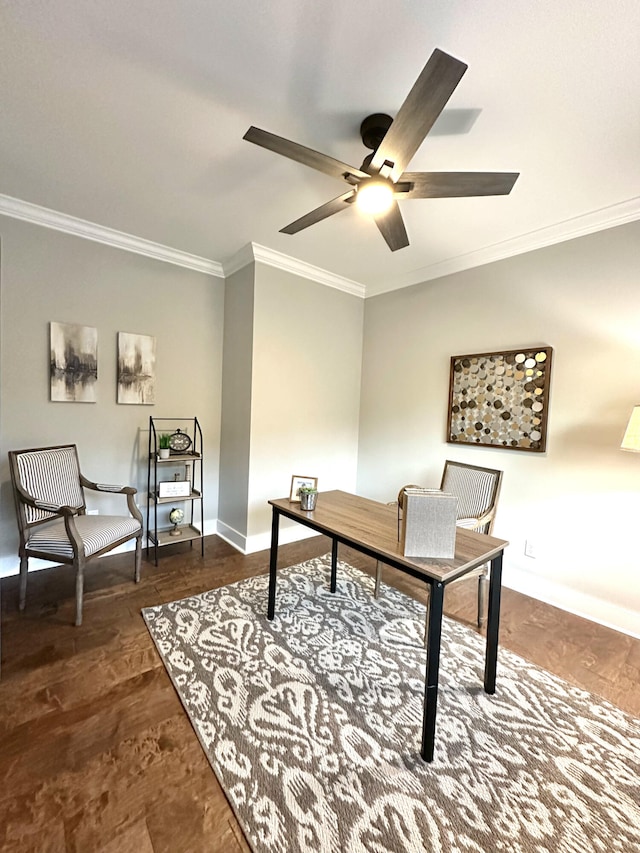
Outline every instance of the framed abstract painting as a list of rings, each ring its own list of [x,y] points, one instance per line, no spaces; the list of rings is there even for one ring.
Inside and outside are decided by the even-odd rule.
[[[96,402],[97,364],[97,329],[93,327],[50,321],[50,399],[54,402],[73,402],[92,403]]]
[[[138,334],[118,332],[118,357],[117,400],[118,404],[155,405],[155,377],[156,343],[156,337]]]

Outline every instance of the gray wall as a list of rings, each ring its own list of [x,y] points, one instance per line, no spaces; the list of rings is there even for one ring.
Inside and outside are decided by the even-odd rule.
[[[244,547],[247,531],[252,384],[254,297],[254,285],[255,265],[251,263],[226,279],[225,294],[222,405],[222,417],[220,463],[219,512],[218,529],[222,535],[238,547]]]
[[[267,498],[289,495],[292,475],[318,476],[319,490],[340,489],[354,492],[356,485],[364,299],[261,263],[256,266],[249,513],[248,530],[252,549],[266,546],[271,521]],[[300,525],[283,523],[283,528],[301,532]]]
[[[17,570],[17,539],[6,452],[10,449],[71,442],[77,443],[82,467],[88,477],[101,481],[134,484],[139,488],[139,503],[144,510],[146,485],[146,460],[149,417],[199,417],[205,438],[205,514],[210,529],[215,528],[217,512],[224,281],[216,278],[13,219],[0,217],[1,262],[0,283],[1,326],[0,497],[0,566],[3,574]],[[98,369],[97,402],[93,404],[49,402],[49,324],[51,320],[93,326],[98,329]],[[152,406],[120,405],[116,403],[117,332],[122,331],[157,336],[156,404]],[[125,509],[118,499],[112,497],[95,506],[101,511]]]
[[[320,490],[339,488],[354,491],[356,483],[362,341],[364,300],[308,279],[258,262],[244,268],[228,279],[226,294],[219,534],[247,553],[269,547],[271,514],[267,499],[289,495],[292,475],[318,476]],[[286,541],[308,535],[308,530],[283,519],[281,541]]]
[[[226,323],[224,281],[8,218],[0,218],[1,257],[0,278],[0,572],[17,571],[17,539],[6,455],[8,448],[77,442],[83,467],[90,478],[136,484],[145,503],[148,417],[199,416],[205,434],[205,531],[214,532],[218,516],[218,479],[221,486],[221,522],[239,533],[234,543],[246,551],[268,546],[269,497],[288,494],[291,474],[318,475],[321,489],[342,488],[383,500],[392,499],[403,482],[437,485],[446,457],[504,469],[504,486],[495,532],[510,541],[504,572],[507,585],[636,634],[640,611],[635,530],[640,511],[640,457],[618,449],[631,407],[639,402],[640,222],[628,225],[364,301],[356,297],[260,263],[242,269],[228,280]],[[450,355],[546,344],[554,348],[548,448],[544,455],[448,445],[444,440]],[[96,326],[99,337],[98,402],[93,405],[49,402],[49,323],[53,320]],[[157,336],[157,399],[154,407],[116,405],[116,346],[118,330]],[[223,325],[225,338],[223,435],[221,439]],[[524,540],[534,543],[536,559],[524,557]],[[97,505],[103,512],[114,508],[107,498]],[[282,539],[299,535],[292,526]]]
[[[565,608],[640,634],[637,525],[640,514],[640,455],[620,451],[620,443],[632,406],[640,401],[640,287],[640,223],[636,222],[433,281],[366,300],[358,485],[358,492],[380,500],[392,500],[401,484],[412,482],[437,487],[446,458],[502,469],[506,474],[494,533],[511,542],[505,554],[505,583]],[[450,356],[547,344],[554,348],[547,452],[540,454],[446,444],[445,440]],[[524,540],[534,543],[536,559],[524,556]]]

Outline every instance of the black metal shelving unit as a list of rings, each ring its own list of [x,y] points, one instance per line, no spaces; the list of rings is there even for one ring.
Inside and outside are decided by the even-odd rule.
[[[155,565],[158,566],[158,549],[165,545],[189,542],[192,548],[194,541],[200,540],[202,557],[204,553],[203,449],[202,431],[197,418],[149,418],[148,474],[146,519],[147,539],[146,554],[149,559],[149,551],[153,548]],[[168,458],[160,458],[159,433],[175,434],[178,430],[190,438],[190,445],[187,451],[170,451]],[[169,491],[172,481],[182,483],[189,482],[189,495],[160,496],[161,483],[166,483]],[[167,523],[170,508],[184,504],[184,520],[177,528]],[[166,522],[162,517],[162,510],[165,506],[167,510]]]

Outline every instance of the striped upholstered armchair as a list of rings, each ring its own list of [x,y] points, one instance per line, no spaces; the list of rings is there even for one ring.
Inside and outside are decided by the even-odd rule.
[[[447,460],[444,467],[440,490],[458,497],[457,526],[485,534],[491,534],[495,517],[502,479],[502,471],[453,461]],[[488,578],[488,563],[475,569],[453,582],[464,581],[474,576],[478,578],[478,604],[477,619],[478,627],[482,627],[485,619]],[[416,486],[403,486],[400,490],[397,501],[399,520],[403,508],[404,490]],[[376,573],[375,596],[378,597],[382,570],[381,563],[377,563]]]
[[[134,487],[105,485],[92,482],[81,474],[75,444],[8,452],[19,529],[20,585],[19,605],[21,610],[25,607],[29,556],[58,563],[73,564],[76,570],[76,625],[81,625],[84,575],[85,566],[91,560],[134,538],[136,539],[135,558],[135,582],[140,580],[142,530],[142,516],[133,498],[137,491]],[[125,494],[130,516],[86,515],[85,488],[101,492]]]

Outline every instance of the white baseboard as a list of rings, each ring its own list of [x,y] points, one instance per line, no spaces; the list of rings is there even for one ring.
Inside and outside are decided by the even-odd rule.
[[[640,639],[640,614],[636,611],[625,608],[515,568],[509,568],[503,575],[504,586],[586,619]],[[245,555],[269,549],[271,540],[270,531],[248,537],[218,519],[204,521],[204,536],[217,535]],[[318,535],[315,531],[300,525],[281,527],[279,534],[279,544],[288,544]],[[19,560],[17,555],[0,556],[0,578],[19,574]],[[52,562],[30,558],[29,571],[35,571],[52,567]],[[114,554],[133,550],[135,544],[132,540],[109,553]]]
[[[246,537],[230,526],[219,520],[218,519],[216,533],[221,538],[237,550],[246,555],[248,553],[245,547],[246,541]]]
[[[19,574],[19,556],[17,554],[0,557],[0,577],[6,577]],[[37,559],[33,557],[29,559],[29,572],[42,570],[56,565],[55,561],[49,561]],[[135,550],[135,541],[132,539],[102,556],[107,557],[111,555]],[[217,534],[217,519],[205,520],[203,530],[205,536]],[[142,546],[144,550],[146,546],[146,534],[144,534]]]
[[[503,585],[516,591],[586,619],[640,639],[640,615],[636,612],[538,577],[517,569],[509,569],[503,576]],[[218,535],[242,553],[248,554],[270,548],[271,533],[267,532],[247,537],[218,520]],[[314,531],[298,525],[279,529],[279,544],[287,544],[317,535]]]
[[[640,639],[640,613],[603,600],[518,569],[511,568],[502,575],[504,586],[578,616]]]
[[[271,542],[271,535],[270,531],[247,537],[218,519],[217,534],[240,552],[245,555],[269,549]],[[319,535],[314,531],[300,525],[296,525],[289,527],[281,527],[279,531],[279,544],[288,544]]]
[[[7,577],[19,574],[19,558],[18,554],[0,557],[0,577]],[[54,565],[49,562],[33,558],[29,560],[29,570],[37,570]]]
[[[6,577],[19,574],[19,558],[16,554],[15,556],[6,556],[0,558],[0,577]],[[28,565],[29,573],[49,568],[58,565],[54,560],[50,561],[43,560],[30,556]],[[103,557],[134,550],[135,546],[134,540],[131,540],[107,553]]]

